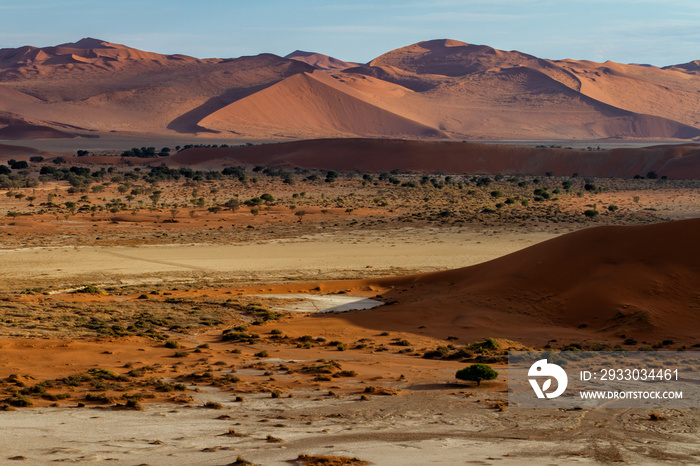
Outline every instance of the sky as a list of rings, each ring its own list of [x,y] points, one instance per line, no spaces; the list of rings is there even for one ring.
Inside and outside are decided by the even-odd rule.
[[[505,50],[516,50],[550,60],[565,58],[650,64],[661,66],[688,62],[700,58],[700,0],[451,0],[415,1],[247,0],[166,0],[0,0],[0,48],[28,45],[47,46],[76,41],[84,37],[92,37],[148,51],[167,54],[178,53],[204,58],[227,58],[268,52],[283,56],[297,49],[322,53],[347,61],[366,62],[388,51],[424,40],[447,38],[474,44],[482,44]]]

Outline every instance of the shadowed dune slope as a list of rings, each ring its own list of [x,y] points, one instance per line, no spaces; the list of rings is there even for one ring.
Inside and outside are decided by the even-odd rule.
[[[628,177],[653,171],[676,179],[700,178],[700,144],[658,146],[636,149],[618,149],[602,151],[589,151],[441,141],[423,141],[356,139],[322,139],[242,147],[220,148],[199,148],[187,150],[165,159],[165,163],[173,165],[198,165],[211,168],[241,164],[257,164],[324,169],[382,171],[397,169],[404,171],[459,173],[525,174],[540,175],[551,172],[559,176],[569,176],[577,172],[580,176]]]
[[[56,123],[34,120],[29,120],[7,112],[0,111],[0,139],[8,140],[29,139],[54,139],[75,138],[79,135],[68,131],[85,130],[84,129]]]
[[[396,303],[369,311],[359,311],[321,319],[342,319],[367,328],[402,330],[441,336],[453,335],[461,338],[504,337],[543,345],[550,338],[621,342],[622,335],[654,343],[669,338],[688,343],[697,343],[700,327],[700,251],[696,240],[700,232],[700,218],[641,226],[608,226],[592,228],[564,235],[492,261],[461,269],[401,277],[359,281],[353,284],[358,288],[372,286],[392,289],[383,296]],[[346,281],[326,284],[321,290],[347,287]]]
[[[23,146],[10,145],[6,144],[0,144],[0,157],[24,156],[29,155],[42,154],[45,153],[36,149]]]

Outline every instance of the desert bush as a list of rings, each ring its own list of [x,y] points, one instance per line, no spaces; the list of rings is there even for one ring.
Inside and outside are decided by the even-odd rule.
[[[18,393],[16,393],[11,397],[9,397],[3,400],[3,402],[11,406],[16,407],[28,407],[33,405],[31,400],[25,396]]]
[[[91,402],[95,402],[101,404],[110,404],[113,400],[104,393],[99,393],[101,394],[87,394],[85,398],[86,401]]]
[[[259,335],[251,333],[239,331],[235,331],[234,329],[228,329],[223,331],[222,336],[222,341],[229,341],[242,342],[253,343],[259,339]]]
[[[430,359],[439,359],[447,357],[450,353],[450,349],[445,346],[439,346],[434,350],[428,351],[424,353],[423,358]]]
[[[496,341],[492,338],[488,338],[481,342],[476,342],[471,345],[470,344],[470,348],[476,350],[494,350],[498,349],[498,345]]]
[[[476,381],[478,386],[482,380],[492,380],[498,377],[498,372],[496,371],[486,364],[477,363],[457,371],[455,375],[457,379],[471,381]]]

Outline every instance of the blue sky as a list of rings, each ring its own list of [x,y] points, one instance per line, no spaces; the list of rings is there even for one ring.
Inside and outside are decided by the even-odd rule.
[[[234,0],[204,0],[200,1],[162,0],[26,0],[12,2],[1,0],[0,5],[0,48],[27,45],[45,46],[75,41],[83,37],[94,37],[158,53],[182,53],[199,57],[234,57],[267,52],[284,55],[296,49],[321,52],[344,60],[365,62],[387,51],[423,40],[449,38],[476,44],[484,44],[505,50],[517,50],[550,59],[568,58],[666,65],[700,59],[700,0],[490,0],[379,1],[259,0],[255,2]]]

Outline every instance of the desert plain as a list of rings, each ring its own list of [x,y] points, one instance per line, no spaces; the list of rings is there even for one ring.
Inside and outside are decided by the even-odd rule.
[[[451,41],[429,41],[393,51],[365,65],[299,52],[284,58],[268,54],[227,60],[158,55],[90,38],[54,48],[0,49],[0,93],[3,107],[0,185],[0,400],[2,463],[113,462],[128,464],[695,464],[700,460],[699,409],[525,409],[507,405],[506,352],[521,349],[683,351],[698,349],[700,193],[699,130],[691,109],[700,83],[691,64],[664,69],[609,63],[554,61]],[[478,384],[456,380],[455,371],[476,362],[490,364],[500,376]],[[626,99],[631,85],[649,99]],[[676,112],[655,103],[661,94]]]

